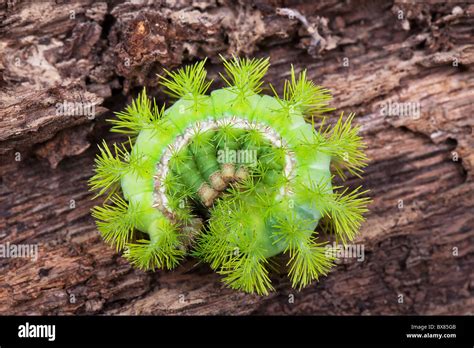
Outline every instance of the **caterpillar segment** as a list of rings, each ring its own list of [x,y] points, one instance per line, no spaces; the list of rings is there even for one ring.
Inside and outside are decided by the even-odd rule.
[[[112,131],[137,136],[129,152],[126,145],[100,145],[95,167],[95,174],[90,180],[90,189],[107,196],[104,205],[93,207],[92,214],[105,241],[116,247],[135,266],[143,270],[173,269],[187,254],[207,263],[221,275],[224,283],[237,290],[265,295],[274,290],[270,278],[270,264],[279,261],[274,257],[280,254],[289,255],[281,267],[286,268],[293,287],[300,289],[330,272],[335,258],[316,229],[323,220],[327,231],[342,243],[354,240],[370,200],[360,187],[352,191],[332,184],[335,174],[344,178],[345,168],[351,174],[360,175],[367,161],[362,138],[358,135],[359,127],[352,127],[353,113],[346,118],[342,113],[334,126],[321,126],[319,130],[305,120],[329,113],[330,92],[307,79],[305,70],[297,75],[292,66],[289,80],[285,82],[283,94],[271,96],[261,94],[264,76],[269,66],[268,59],[222,58],[226,74],[220,74],[227,86],[207,94],[211,82],[206,79],[205,60],[172,72],[166,71],[160,80],[167,93],[177,100],[168,108],[159,108],[147,97],[145,89],[132,104],[111,121]]]

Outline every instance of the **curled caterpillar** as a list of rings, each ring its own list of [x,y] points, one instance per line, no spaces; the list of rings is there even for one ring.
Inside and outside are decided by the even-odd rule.
[[[223,281],[232,288],[251,293],[266,294],[273,289],[269,276],[269,268],[275,264],[275,256],[284,252],[289,256],[286,263],[292,286],[299,289],[329,272],[335,260],[315,228],[319,225],[344,243],[355,238],[370,200],[360,188],[350,191],[332,185],[334,175],[344,176],[344,170],[359,177],[367,161],[358,127],[352,127],[353,113],[344,119],[343,114],[333,127],[320,127],[318,131],[304,120],[329,112],[330,92],[308,80],[304,71],[297,75],[292,66],[289,80],[285,82],[282,98],[270,84],[275,96],[261,95],[264,76],[269,66],[269,59],[234,59],[222,58],[226,73],[220,75],[228,86],[205,95],[212,82],[206,79],[205,60],[173,72],[166,71],[160,82],[170,96],[178,99],[170,108],[159,107],[147,97],[145,89],[116,119],[111,119],[112,131],[128,134],[129,142],[109,148],[104,140],[96,159],[95,174],[90,180],[90,188],[108,196],[105,203],[92,209],[92,214],[105,241],[124,251],[124,256],[135,266],[143,270],[172,269],[188,254],[206,263],[224,277]]]

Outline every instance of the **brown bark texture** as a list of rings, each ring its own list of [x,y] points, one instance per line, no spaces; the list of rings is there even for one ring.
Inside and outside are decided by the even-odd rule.
[[[474,137],[474,5],[466,2],[414,1],[318,1],[268,0],[246,1],[206,0],[130,1],[0,1],[0,244],[38,244],[38,259],[0,258],[0,314],[147,314],[196,315],[219,314],[239,315],[256,314],[474,314]],[[108,118],[121,109],[143,86],[161,102],[168,102],[157,83],[156,74],[207,57],[209,76],[217,79],[221,69],[219,54],[269,58],[272,64],[265,80],[280,90],[292,64],[299,70],[307,68],[310,79],[333,90],[335,111],[357,112],[356,124],[361,124],[370,160],[363,180],[350,176],[346,182],[351,188],[362,184],[371,190],[372,205],[355,244],[364,245],[365,257],[362,263],[352,258],[340,263],[328,276],[300,291],[293,290],[285,275],[271,274],[276,291],[268,296],[249,295],[226,288],[214,272],[190,258],[173,271],[143,272],[135,269],[102,240],[89,213],[95,203],[86,183],[92,172],[97,145],[103,137],[109,142],[124,139],[109,132]],[[65,101],[94,103],[96,116],[58,114],[56,105]]]

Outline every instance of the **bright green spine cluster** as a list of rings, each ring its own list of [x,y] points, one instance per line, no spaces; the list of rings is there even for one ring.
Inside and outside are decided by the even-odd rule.
[[[92,214],[105,241],[124,251],[124,256],[134,265],[143,270],[173,269],[187,254],[200,259],[223,276],[223,281],[232,288],[252,293],[267,294],[272,288],[269,270],[279,259],[274,257],[283,253],[288,256],[284,265],[294,287],[299,289],[328,273],[335,258],[325,249],[323,237],[314,230],[324,221],[325,230],[344,243],[355,239],[370,200],[360,188],[353,191],[331,185],[334,174],[344,178],[344,170],[359,176],[367,160],[358,127],[352,127],[353,113],[347,117],[341,115],[333,127],[321,126],[318,132],[307,120],[331,111],[328,105],[331,98],[329,91],[308,80],[305,71],[297,74],[292,66],[281,97],[271,85],[275,96],[262,95],[263,78],[269,66],[269,59],[223,59],[226,74],[221,75],[227,86],[206,94],[212,82],[206,79],[205,60],[161,77],[161,83],[171,97],[177,99],[170,108],[160,108],[143,93],[112,121],[112,131],[133,136],[135,140],[111,148],[104,142],[99,148],[94,175],[90,180],[90,188],[107,197],[104,204],[93,209]]]

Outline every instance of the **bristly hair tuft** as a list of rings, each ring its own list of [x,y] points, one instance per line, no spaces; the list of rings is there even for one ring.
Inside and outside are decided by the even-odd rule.
[[[176,226],[169,222],[164,222],[156,231],[155,235],[149,240],[138,240],[137,242],[125,244],[126,250],[124,256],[134,265],[140,269],[144,270],[167,269],[171,269],[177,266],[184,256],[186,252],[181,243],[179,234],[176,229]]]
[[[137,223],[137,217],[138,207],[134,204],[130,204],[117,194],[110,197],[111,204],[106,203],[102,206],[95,206],[92,210],[92,215],[96,220],[97,227],[105,241],[115,246],[117,250],[122,250],[126,243],[128,243],[132,236],[133,230]]]
[[[334,159],[333,166],[337,173],[342,179],[346,179],[343,169],[346,169],[352,175],[359,177],[363,169],[367,164],[368,158],[364,152],[366,146],[362,138],[359,134],[360,126],[352,127],[352,122],[354,118],[355,114],[351,113],[344,122],[343,117],[343,112],[333,127],[328,126],[323,132],[324,121],[321,125],[319,134],[324,135],[315,141],[315,150],[331,155]]]
[[[296,111],[298,111],[307,116],[320,116],[324,113],[335,109],[329,107],[329,102],[333,99],[329,90],[317,85],[315,85],[313,81],[307,79],[307,71],[305,70],[299,73],[297,78],[293,65],[291,65],[290,80],[285,80],[283,91],[283,97],[280,98],[274,87],[270,84],[270,87],[285,113],[290,114]]]
[[[227,60],[220,54],[227,76],[220,74],[221,77],[229,87],[234,88],[236,91],[238,100],[242,101],[253,94],[257,94],[261,92],[261,88],[263,84],[263,79],[270,65],[269,58],[259,58],[261,59],[253,58],[252,59],[246,58],[238,58],[232,55],[232,59]]]
[[[177,99],[181,98],[193,100],[195,109],[198,107],[203,97],[212,83],[212,80],[208,81],[206,80],[207,72],[204,67],[207,59],[205,59],[194,64],[186,66],[173,72],[164,69],[165,75],[158,75],[161,79],[161,85],[165,88],[165,92],[172,97]]]
[[[328,178],[318,183],[308,180],[309,184],[300,184],[297,189],[298,193],[302,198],[311,203],[313,207],[319,210],[331,225],[331,229],[339,240],[344,244],[348,241],[352,241],[355,237],[364,219],[363,214],[368,211],[367,205],[371,203],[371,198],[362,196],[367,194],[370,190],[360,191],[360,186],[348,194],[348,187],[341,192],[336,191],[343,187],[337,186],[331,188],[331,180],[334,178]]]
[[[107,199],[118,190],[120,181],[124,175],[130,172],[135,172],[142,176],[146,174],[148,169],[144,164],[145,159],[143,155],[135,152],[129,153],[125,145],[132,147],[131,139],[129,137],[128,141],[119,145],[115,143],[113,144],[114,152],[113,154],[105,141],[103,141],[102,146],[98,146],[100,152],[95,159],[95,173],[89,180],[90,191],[98,190],[98,193],[93,197],[95,198],[108,192]]]
[[[287,265],[290,267],[289,272],[289,276],[292,282],[292,286],[300,289],[306,286],[314,280],[316,280],[322,275],[326,275],[329,271],[333,264],[333,258],[328,256],[324,247],[324,243],[317,243],[313,235],[315,232],[310,228],[312,221],[298,219],[293,212],[284,217],[278,217],[275,226],[276,230],[275,234],[277,238],[276,242],[284,242],[287,246],[285,253],[289,253],[290,259]]]
[[[124,111],[116,112],[117,119],[107,119],[113,126],[111,130],[113,132],[131,135],[136,135],[143,129],[147,129],[153,126],[158,120],[162,119],[165,108],[164,104],[160,110],[157,105],[155,99],[151,100],[148,98],[145,87],[142,91]]]

